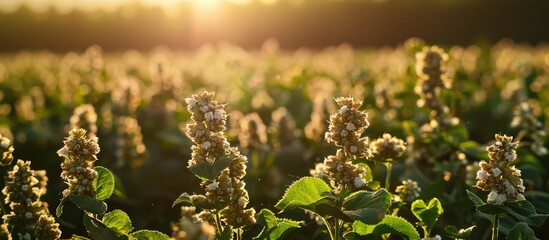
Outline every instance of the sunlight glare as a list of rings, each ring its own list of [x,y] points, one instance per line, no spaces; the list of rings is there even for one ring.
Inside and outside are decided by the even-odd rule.
[[[216,11],[223,1],[224,0],[187,0],[191,2],[195,9],[198,13],[211,13]]]
[[[122,7],[136,2],[145,6],[160,7],[168,13],[178,12],[182,4],[190,4],[196,13],[203,14],[211,14],[219,11],[223,4],[229,3],[227,4],[246,5],[256,0],[103,0],[85,1],[63,0],[0,0],[0,11],[9,12],[13,12],[20,8],[23,4],[24,5],[37,12],[44,12],[48,10],[52,7],[59,12],[65,14],[77,9],[87,12],[104,11],[112,12]],[[277,2],[280,0],[259,0],[259,2],[266,4],[272,4]]]

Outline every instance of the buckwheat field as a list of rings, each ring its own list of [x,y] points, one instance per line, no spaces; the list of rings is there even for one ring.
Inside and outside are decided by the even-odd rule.
[[[108,51],[96,44],[79,51],[20,51],[0,54],[0,140],[2,188],[0,239],[182,240],[307,239],[351,240],[366,239],[493,239],[548,239],[549,187],[548,121],[549,115],[549,44],[520,44],[508,39],[489,44],[467,45],[437,44],[418,38],[411,38],[391,47],[358,47],[342,44],[321,48],[284,49],[275,39],[269,39],[253,50],[229,43],[202,44],[193,51],[159,47],[149,51],[130,50]]]

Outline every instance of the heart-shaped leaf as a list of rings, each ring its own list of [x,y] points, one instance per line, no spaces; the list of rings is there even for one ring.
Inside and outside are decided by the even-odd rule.
[[[411,208],[413,214],[423,223],[424,223],[429,231],[431,230],[439,216],[443,213],[443,209],[441,203],[437,198],[432,198],[429,202],[427,206],[423,200],[419,199],[413,202]]]

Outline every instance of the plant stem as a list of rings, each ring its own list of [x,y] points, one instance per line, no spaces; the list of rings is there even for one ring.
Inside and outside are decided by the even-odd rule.
[[[493,214],[493,221],[492,236],[492,240],[498,240],[499,230],[499,214],[495,214],[494,216]]]
[[[239,228],[237,229],[236,230],[236,239],[238,240],[242,240],[242,230],[243,229]]]
[[[327,229],[330,236],[330,239],[333,240],[337,240],[334,237],[333,233],[332,233],[330,225],[327,220],[323,217],[322,217],[319,215],[318,215],[323,221]]]
[[[396,208],[393,210],[392,216],[398,216],[398,213],[400,209],[400,206]]]
[[[220,238],[223,231],[222,226],[220,220],[219,212],[217,211],[215,211],[215,216],[214,214],[215,219],[216,229],[216,233],[217,237],[219,237]]]
[[[428,226],[424,226],[422,227],[424,231],[424,238],[429,238],[430,236],[430,232],[428,228],[426,227]]]
[[[387,169],[385,185],[385,189],[388,191],[390,191],[390,180],[392,167],[392,163],[390,162],[388,162],[385,164]]]
[[[341,234],[340,233],[341,228],[340,224],[340,220],[338,219],[334,219],[335,221],[334,232],[335,232],[334,236],[335,234],[335,240],[339,240]]]

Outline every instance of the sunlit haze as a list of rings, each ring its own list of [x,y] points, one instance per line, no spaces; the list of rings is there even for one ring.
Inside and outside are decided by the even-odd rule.
[[[68,13],[76,9],[89,12],[96,11],[113,11],[118,9],[123,6],[131,4],[141,4],[147,6],[160,7],[168,12],[174,12],[181,4],[191,4],[196,12],[213,12],[224,3],[239,4],[241,5],[248,4],[254,0],[103,0],[85,1],[63,0],[2,0],[0,3],[0,11],[10,12],[15,11],[22,6],[25,6],[36,12],[44,12],[52,8],[61,13]],[[263,3],[268,4],[278,1],[276,0],[259,0]]]

